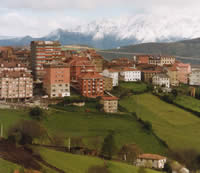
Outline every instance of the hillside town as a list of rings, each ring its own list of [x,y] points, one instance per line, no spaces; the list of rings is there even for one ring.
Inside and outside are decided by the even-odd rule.
[[[189,64],[179,61],[173,56],[163,55],[139,54],[137,55],[133,54],[132,58],[123,57],[118,59],[107,60],[94,49],[86,47],[61,45],[60,41],[32,41],[29,47],[17,48],[19,47],[0,47],[0,108],[19,107],[33,107],[38,106],[48,110],[48,105],[60,102],[71,97],[75,93],[84,98],[95,99],[102,105],[101,110],[109,115],[120,112],[118,103],[121,99],[111,91],[123,83],[137,83],[141,82],[152,86],[155,91],[160,91],[164,93],[168,93],[172,92],[173,88],[183,84],[187,85],[191,87],[200,86],[200,69]],[[155,154],[142,153],[138,155],[134,163],[138,167],[146,167],[158,170],[163,169],[168,158]],[[81,101],[72,104],[79,107],[84,106],[85,102]],[[180,166],[178,172],[181,170],[184,173],[190,172],[184,166]],[[86,110],[88,113],[90,110]],[[125,158],[121,160],[127,160]]]

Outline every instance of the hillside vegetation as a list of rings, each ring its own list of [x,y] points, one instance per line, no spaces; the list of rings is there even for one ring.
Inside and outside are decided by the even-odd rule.
[[[84,144],[90,148],[95,147],[89,143],[92,138],[99,137],[100,139],[100,146],[97,148],[100,149],[102,143],[104,138],[108,133],[108,131],[113,130],[116,132],[116,143],[118,148],[125,144],[129,143],[136,143],[144,152],[159,153],[165,153],[166,149],[164,145],[154,136],[148,133],[138,121],[134,117],[127,114],[116,115],[112,115],[100,113],[73,112],[62,111],[56,110],[51,110],[48,115],[46,119],[41,122],[46,128],[50,136],[53,136],[57,134],[62,134],[65,139],[69,137],[80,137],[84,140]],[[28,113],[21,111],[17,111],[16,115],[12,110],[0,110],[0,117],[4,125],[5,132],[5,136],[8,128],[14,123],[22,119],[30,119]],[[9,120],[13,118],[12,124],[6,121],[11,121]],[[45,140],[40,142],[46,143],[50,141]]]
[[[194,115],[179,108],[175,106],[162,101],[157,97],[151,94],[146,93],[141,95],[136,95],[129,97],[127,97],[120,101],[121,105],[131,112],[136,112],[138,117],[146,121],[151,122],[154,130],[157,135],[162,139],[166,141],[170,148],[181,148],[185,149],[187,148],[191,148],[199,150],[200,140],[199,136],[200,134],[199,123],[200,125],[200,119]]]
[[[105,161],[101,159],[92,157],[77,155],[70,154],[44,148],[38,148],[42,157],[49,163],[63,170],[64,171],[71,173],[87,173],[88,168],[92,166],[103,166],[106,162],[106,164],[111,172],[112,173],[137,173],[139,169],[134,166],[118,162],[110,161]],[[157,173],[157,171],[146,169],[146,172],[149,173]]]

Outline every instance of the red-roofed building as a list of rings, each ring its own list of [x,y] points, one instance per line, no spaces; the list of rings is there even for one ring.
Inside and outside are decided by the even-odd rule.
[[[100,98],[102,99],[101,100],[100,102],[104,105],[103,108],[104,112],[111,113],[116,113],[118,110],[118,101],[119,99],[117,97],[113,96],[104,96]]]
[[[177,74],[178,81],[181,83],[186,84],[188,83],[189,74],[191,73],[191,65],[189,64],[179,63],[177,63],[175,64],[178,71]]]
[[[149,55],[137,55],[137,64],[149,64]]]
[[[138,156],[135,163],[136,166],[149,168],[162,169],[163,169],[165,164],[167,160],[167,158],[156,154],[142,154]]]
[[[70,96],[70,69],[66,64],[62,63],[63,64],[54,64],[44,65],[45,74],[44,77],[43,82],[43,86],[46,92],[50,98],[57,97],[61,97]]]
[[[78,88],[80,92],[83,96],[88,97],[95,98],[99,96],[103,96],[104,94],[104,81],[103,76],[96,72],[82,72],[78,77]]]
[[[72,58],[68,63],[70,67],[70,77],[71,81],[77,81],[78,77],[81,73],[90,72],[95,72],[95,66],[91,63],[87,57],[80,57],[76,56]]]

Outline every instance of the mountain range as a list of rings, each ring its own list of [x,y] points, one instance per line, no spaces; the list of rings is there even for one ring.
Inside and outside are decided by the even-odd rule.
[[[38,38],[32,38],[31,36],[19,37],[0,37],[0,45],[4,46],[11,45],[28,45],[31,40],[59,40],[63,44],[82,44],[87,45],[101,49],[111,49],[123,46],[143,43],[152,42],[171,42],[183,40],[187,39],[191,39],[200,37],[200,18],[193,17],[191,18],[177,15],[172,18],[167,16],[161,16],[154,14],[149,15],[142,15],[128,16],[116,18],[106,19],[100,19],[79,25],[73,26],[69,26],[65,29],[58,29],[52,32],[45,36]]]

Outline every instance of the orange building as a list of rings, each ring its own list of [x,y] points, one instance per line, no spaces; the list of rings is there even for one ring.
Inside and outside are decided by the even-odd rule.
[[[102,77],[99,73],[93,72],[87,72],[85,73],[81,73],[78,78],[78,88],[81,94],[86,97],[91,97],[95,98],[99,96],[103,96],[104,94],[104,84],[103,75]]]
[[[140,64],[149,64],[149,55],[137,55],[137,63]]]
[[[44,77],[43,82],[43,86],[46,92],[50,98],[55,97],[61,97],[70,96],[70,68],[65,64],[50,64],[48,65],[44,65],[45,74]]]
[[[79,75],[83,72],[94,72],[95,70],[95,66],[91,63],[87,57],[81,57],[75,56],[68,62],[70,66],[70,75],[71,81],[77,81]]]

